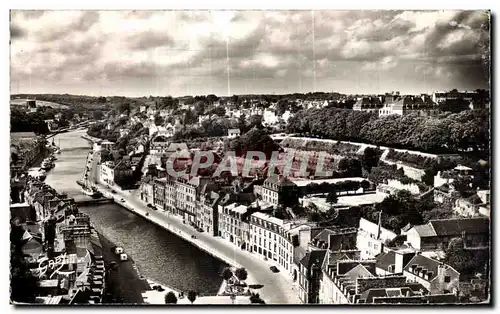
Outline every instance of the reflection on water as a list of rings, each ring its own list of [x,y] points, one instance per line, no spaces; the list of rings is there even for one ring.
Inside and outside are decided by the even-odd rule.
[[[115,204],[108,204],[96,206],[79,208],[83,212],[89,214],[96,228],[117,245],[123,246],[126,251],[134,260],[142,275],[177,289],[186,290],[193,290],[206,294],[213,294],[217,292],[222,280],[219,275],[226,264],[209,255],[176,236]],[[70,196],[81,195],[80,188],[76,183],[81,177],[90,144],[80,136],[86,131],[77,131],[57,135],[54,141],[61,149],[61,154],[57,156],[56,167],[49,172],[46,181],[50,185],[60,192],[64,191]]]

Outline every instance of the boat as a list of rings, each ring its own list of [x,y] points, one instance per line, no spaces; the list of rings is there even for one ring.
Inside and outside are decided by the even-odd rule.
[[[50,158],[45,158],[47,159],[44,159],[41,165],[41,168],[45,170],[48,170],[53,168],[54,167],[54,163],[53,162]]]
[[[41,181],[45,180],[46,176],[46,171],[41,168],[30,168],[28,171],[28,175],[37,179],[41,180]]]

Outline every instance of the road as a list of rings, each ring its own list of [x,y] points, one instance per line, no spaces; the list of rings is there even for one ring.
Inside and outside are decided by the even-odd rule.
[[[99,190],[104,191],[105,196],[110,196],[125,207],[130,208],[138,214],[179,235],[200,248],[236,267],[242,267],[246,268],[249,274],[246,284],[260,284],[264,286],[259,290],[260,296],[269,304],[296,304],[300,303],[297,288],[290,277],[283,272],[276,274],[269,269],[270,265],[258,257],[248,252],[242,250],[234,246],[228,242],[220,238],[212,236],[206,233],[200,233],[188,225],[182,223],[182,218],[172,215],[166,212],[151,209],[136,196],[137,191],[123,191],[116,187],[112,187],[117,193],[111,193],[111,189],[104,185],[98,183]],[[93,157],[91,174],[94,179],[97,174],[97,167],[99,155],[97,152]],[[197,238],[195,239],[190,238],[194,233]]]

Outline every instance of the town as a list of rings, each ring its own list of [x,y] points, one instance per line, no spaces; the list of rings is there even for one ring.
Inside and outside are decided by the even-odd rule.
[[[10,10],[10,191],[10,303],[14,306],[146,305],[153,306],[254,305],[392,306],[493,305],[493,274],[491,194],[492,171],[491,12],[487,10]]]
[[[149,219],[167,219],[186,226],[194,246],[210,245],[210,239],[197,243],[202,236],[222,239],[225,245],[240,254],[253,255],[269,266],[269,275],[286,277],[297,290],[286,287],[287,293],[296,293],[299,303],[340,304],[378,303],[475,303],[489,300],[490,238],[489,141],[489,101],[484,91],[462,92],[453,91],[426,96],[390,94],[365,96],[330,94],[284,96],[277,100],[259,96],[156,98],[141,99],[141,104],[124,104],[107,112],[101,121],[91,121],[85,137],[93,143],[84,172],[90,194],[95,200],[103,195]],[[102,251],[88,216],[78,212],[78,201],[61,194],[26,172],[28,166],[53,146],[47,136],[13,132],[11,148],[11,211],[21,252],[29,256],[28,265],[36,266],[40,258],[61,258],[61,267],[32,289],[39,299],[56,298],[72,304],[85,294],[87,302],[102,302],[106,279]],[[407,125],[400,126],[422,132],[435,132],[428,129],[417,130],[419,124],[438,124],[440,128],[469,128],[471,137],[437,139],[429,136],[412,140],[406,131],[406,143],[399,140],[396,131],[381,137],[371,125],[399,123],[388,119],[405,119]],[[314,119],[343,115],[345,124],[350,119],[366,119],[357,132],[335,124],[319,130]],[[269,298],[261,292],[260,297],[248,286],[230,294],[250,295],[255,304]],[[230,276],[226,284],[245,286]],[[252,277],[251,263],[242,268]],[[456,113],[442,113],[450,106]],[[308,119],[309,125],[302,125],[301,119]],[[255,159],[258,151],[263,159]],[[466,126],[458,121],[470,121]],[[318,173],[318,163],[324,171]]]

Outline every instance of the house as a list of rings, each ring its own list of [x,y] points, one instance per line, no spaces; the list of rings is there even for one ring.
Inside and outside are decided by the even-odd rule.
[[[167,177],[159,178],[154,178],[153,181],[153,203],[155,207],[159,210],[167,210],[167,203],[169,203],[170,209],[176,208],[175,207],[175,205],[168,202],[167,202],[166,191],[166,185],[167,181],[171,178],[168,175]],[[174,195],[174,203],[175,201],[175,193],[173,193]]]
[[[409,282],[414,282],[419,283],[428,290],[431,294],[450,293],[457,293],[458,291],[460,273],[450,266],[417,253],[406,265],[403,270],[403,274]]]
[[[380,109],[383,107],[382,100],[380,97],[372,96],[368,96],[366,97],[362,97],[358,98],[356,102],[353,106],[353,110],[358,111],[370,112],[374,113],[378,115]]]
[[[228,138],[232,139],[233,138],[239,137],[240,135],[240,129],[228,129]]]
[[[394,114],[403,116],[410,114],[417,114],[423,116],[436,116],[439,112],[439,108],[437,104],[427,95],[413,96],[386,95],[383,107],[379,109],[379,116],[385,116]]]
[[[417,253],[414,249],[404,249],[390,249],[377,255],[375,258],[376,262],[376,274],[382,276],[394,274],[400,274],[404,271],[402,270]]]
[[[356,241],[358,229],[354,228],[345,228],[341,229],[330,227],[322,230],[312,238],[308,244],[308,250],[311,251],[316,250],[327,249],[335,251],[342,250],[347,250],[356,249]]]
[[[360,219],[358,232],[356,240],[356,244],[357,248],[361,251],[361,258],[366,259],[373,258],[383,251],[384,246],[386,242],[394,239],[398,235],[394,232],[386,229],[381,226],[381,220],[380,213],[378,224],[371,222],[364,218]]]
[[[105,150],[112,151],[114,146],[114,143],[110,141],[105,140],[99,143],[99,144],[102,150]]]
[[[114,183],[114,173],[115,163],[112,161],[107,161],[103,163],[102,163],[100,167],[100,177],[99,175],[100,181],[104,184],[109,185],[113,185]]]
[[[434,177],[434,187],[439,187],[445,184],[451,185],[450,184],[458,177],[462,177],[466,178],[467,177],[471,179],[473,178],[472,172],[473,170],[472,168],[461,165],[457,165],[454,169],[447,171],[442,171],[444,172],[439,171]]]
[[[296,184],[286,177],[279,175],[270,175],[264,182],[261,190],[262,196],[263,201],[275,205],[273,206],[284,205],[289,207],[298,204],[298,188]]]
[[[153,204],[154,202],[154,194],[153,189],[154,191],[154,185],[153,187],[154,180],[152,176],[151,175],[147,175],[142,179],[141,184],[139,189],[140,195],[140,199],[144,202],[148,204]]]
[[[164,135],[157,132],[151,139],[150,144],[150,154],[155,155],[161,155],[166,153],[170,144],[168,137]]]
[[[296,228],[291,223],[263,212],[256,212],[251,214],[250,221],[250,239],[251,251],[268,261],[269,263],[287,271],[291,276],[294,269],[293,265],[294,261],[294,248],[298,241],[298,230],[301,228]]]
[[[490,222],[488,218],[482,217],[474,218],[460,218],[433,220],[429,221],[427,224],[414,226],[401,234],[406,234],[407,238],[407,243],[417,250],[428,251],[445,250],[453,238],[460,238],[464,240],[465,248],[483,248],[489,246],[490,230]]]
[[[299,265],[299,298],[302,303],[307,304],[315,303],[319,303],[320,282],[322,273],[321,266],[325,257],[327,250],[314,250],[316,251],[307,252],[305,256],[300,260]]]
[[[205,192],[203,191],[200,196],[200,200],[199,205],[201,209],[201,215],[197,215],[197,222],[199,227],[209,234],[213,236],[219,236],[219,217],[218,204],[221,200],[224,194],[213,192],[215,191]]]
[[[218,206],[219,220],[219,235],[242,250],[250,250],[250,244],[249,215],[247,214],[248,206],[233,203],[227,206],[220,205]]]

